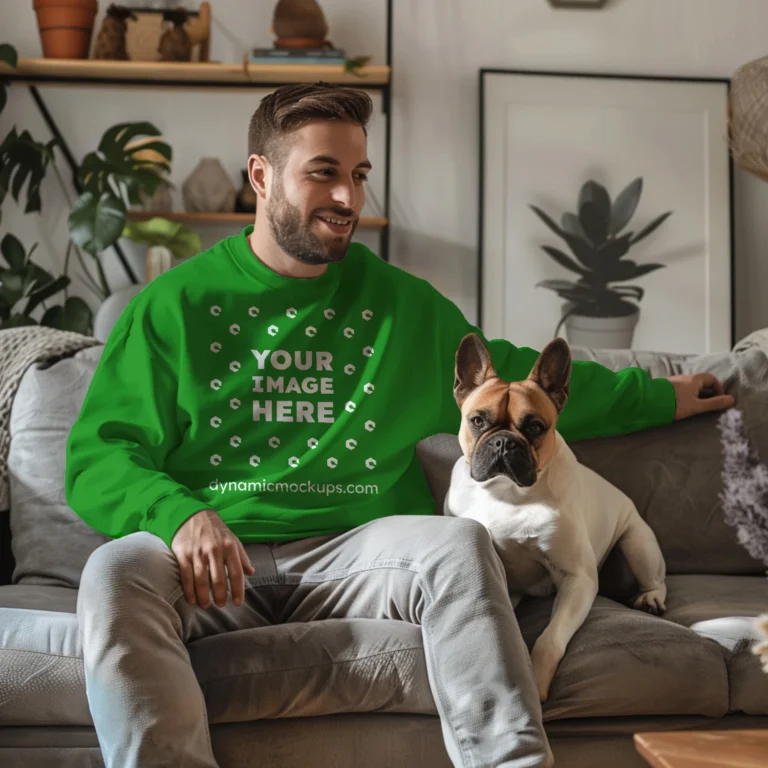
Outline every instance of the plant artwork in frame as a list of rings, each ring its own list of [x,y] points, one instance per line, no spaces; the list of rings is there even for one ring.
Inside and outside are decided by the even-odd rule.
[[[593,180],[585,182],[580,191],[575,212],[563,212],[559,226],[552,217],[535,205],[530,206],[548,228],[562,240],[568,252],[551,245],[542,245],[541,249],[566,271],[572,279],[544,279],[536,285],[551,290],[564,300],[563,311],[553,335],[558,336],[562,326],[566,323],[569,338],[586,346],[609,341],[609,346],[619,348],[631,347],[634,330],[640,315],[639,304],[644,295],[644,288],[635,284],[625,284],[666,266],[658,263],[639,264],[627,257],[632,247],[653,233],[671,215],[671,211],[663,213],[636,231],[628,229],[642,194],[643,178],[634,179],[613,201],[605,187]],[[600,326],[599,335],[591,334],[583,324],[584,318]]]
[[[732,167],[727,139],[728,81],[481,70],[481,158],[478,323],[487,337],[504,338],[541,350],[553,337],[562,336],[573,346],[597,349],[630,349],[671,353],[705,354],[730,350],[734,342],[733,317]]]

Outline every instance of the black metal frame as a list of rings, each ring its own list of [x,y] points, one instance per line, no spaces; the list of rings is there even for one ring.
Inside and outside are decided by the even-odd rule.
[[[387,222],[380,232],[380,244],[381,256],[384,261],[389,261],[389,251],[391,239],[390,199],[391,195],[391,133],[392,113],[393,45],[393,0],[386,0],[387,18],[386,49],[386,63],[389,68],[389,76],[386,84],[382,90],[383,112],[386,116],[385,137],[384,214]]]
[[[603,8],[606,4],[607,0],[549,0],[549,4],[554,8],[574,9],[597,10]]]
[[[45,122],[61,148],[72,175],[74,186],[78,194],[83,191],[77,177],[77,164],[72,153],[37,88],[36,83],[47,83],[79,85],[127,85],[149,87],[146,79],[120,79],[101,77],[27,75],[16,72],[3,73],[3,80],[32,83],[29,90]],[[393,0],[386,0],[387,29],[386,38],[386,63],[389,68],[389,76],[385,84],[345,83],[340,85],[382,91],[382,112],[386,116],[385,139],[384,197],[383,214],[387,223],[380,229],[380,244],[381,256],[384,261],[389,261],[390,228],[390,202],[392,75]],[[259,89],[274,88],[287,84],[283,82],[259,81],[241,83],[181,80],[169,78],[153,80],[150,87],[185,87],[199,89],[211,88],[244,89]],[[138,284],[138,279],[117,242],[113,246],[126,273],[133,284]]]
[[[502,74],[572,78],[588,78],[614,80],[720,84],[726,86],[726,99],[729,100],[731,84],[730,78],[719,78],[630,74],[605,74],[601,73],[525,70],[494,68],[480,68],[479,73],[479,180],[477,302],[477,325],[482,329],[483,291],[483,258],[485,158],[484,133],[485,127],[485,76],[489,74]],[[730,316],[731,348],[736,344],[736,312],[735,289],[736,284],[734,164],[733,157],[729,152],[729,185],[730,295]]]

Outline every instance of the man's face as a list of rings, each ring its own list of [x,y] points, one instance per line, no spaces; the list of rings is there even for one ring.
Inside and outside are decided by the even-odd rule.
[[[364,131],[359,125],[335,121],[312,121],[296,131],[287,139],[289,143],[282,172],[275,168],[266,202],[266,214],[273,237],[283,251],[306,264],[323,264],[342,260],[345,256],[365,201],[364,183],[371,166],[367,158],[367,144]]]

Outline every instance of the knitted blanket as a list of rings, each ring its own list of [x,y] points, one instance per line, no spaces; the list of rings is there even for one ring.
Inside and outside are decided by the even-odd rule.
[[[85,348],[103,343],[99,339],[73,332],[60,330],[43,326],[34,325],[0,330],[0,510],[8,510],[10,506],[10,499],[7,462],[10,443],[10,419],[12,407],[17,390],[24,373],[31,364],[37,363],[44,368]]]

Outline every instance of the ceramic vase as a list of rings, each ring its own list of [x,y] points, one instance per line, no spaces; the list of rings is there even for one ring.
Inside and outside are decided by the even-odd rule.
[[[182,186],[182,195],[186,210],[192,212],[234,212],[237,191],[228,174],[217,158],[202,158]]]

